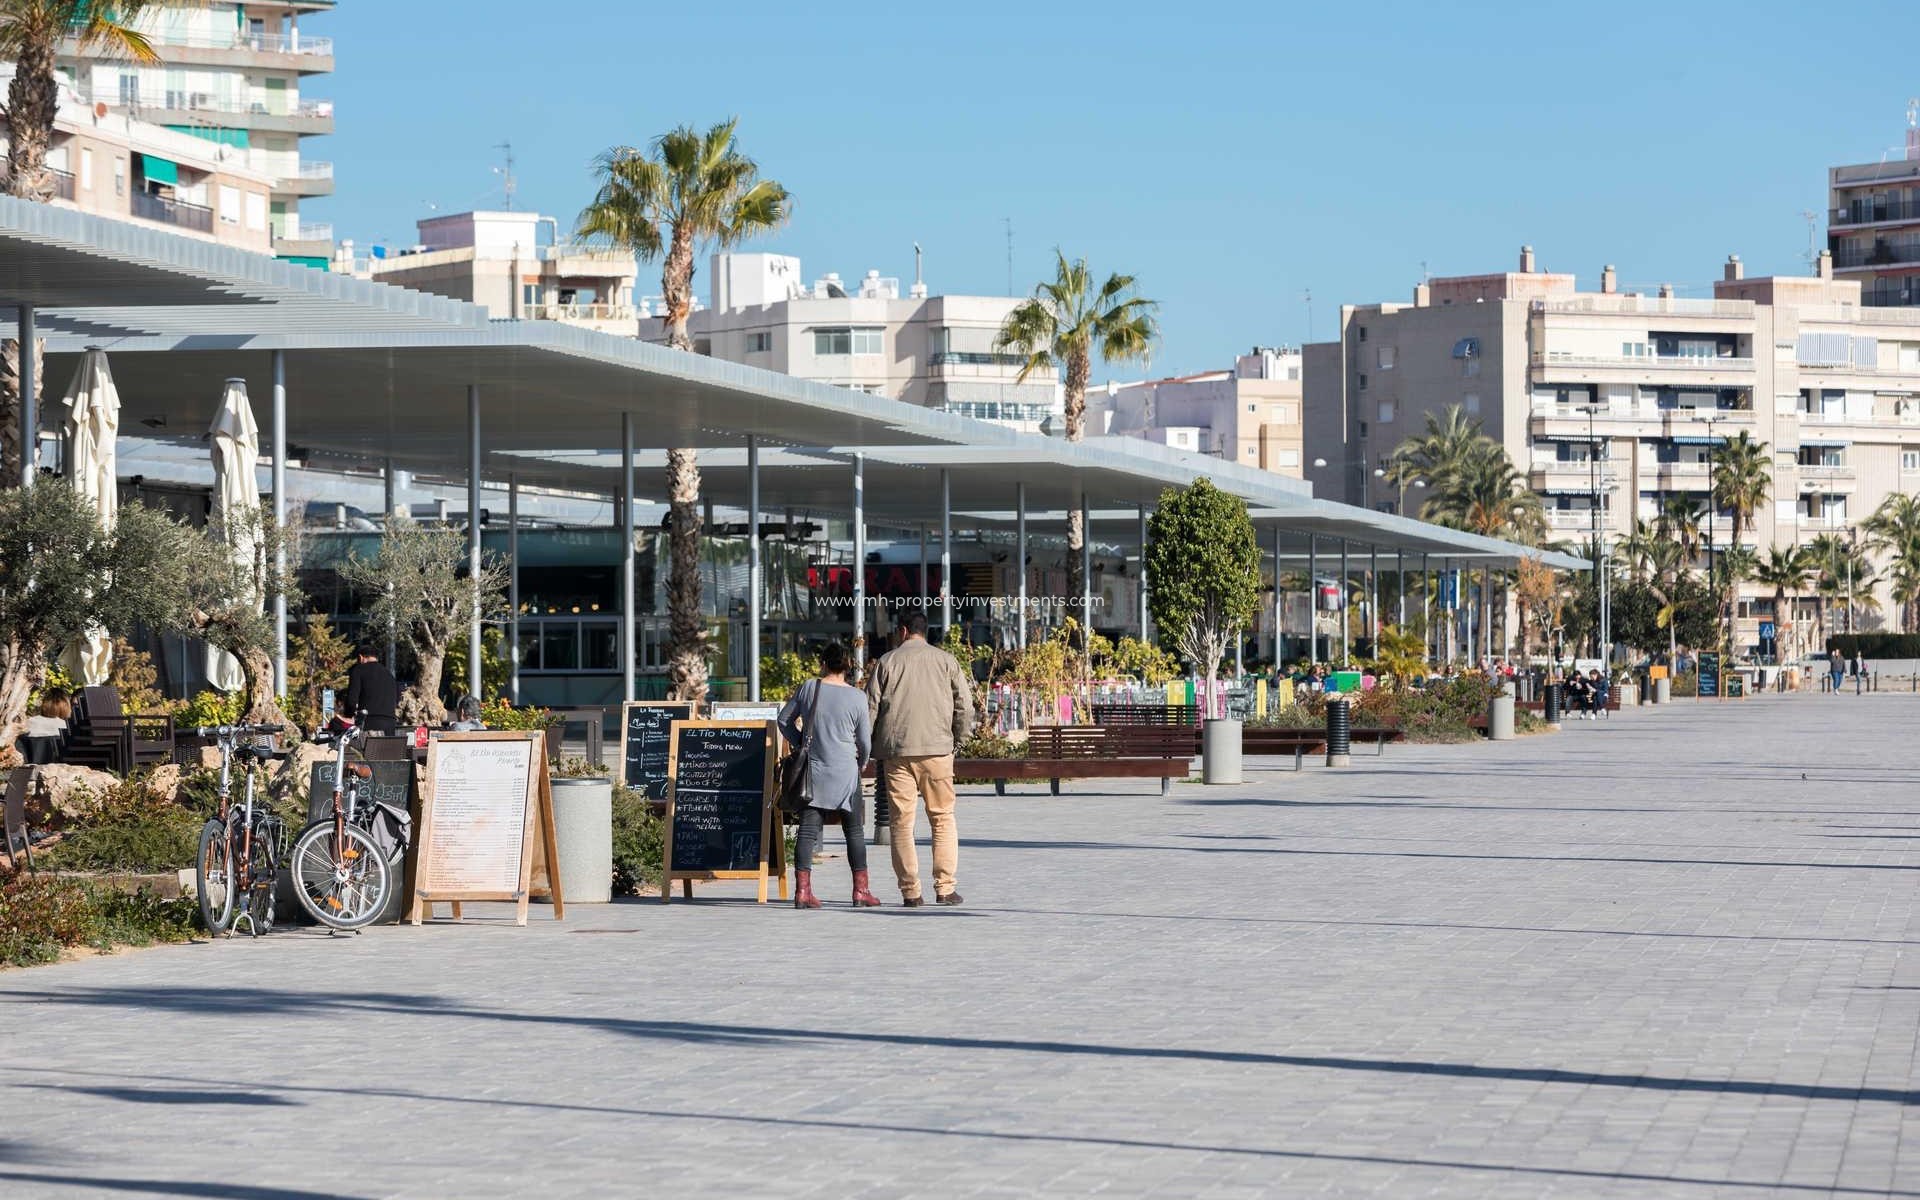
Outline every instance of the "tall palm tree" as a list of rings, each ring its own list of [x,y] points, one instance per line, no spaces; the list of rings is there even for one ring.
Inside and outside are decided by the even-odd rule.
[[[1834,532],[1822,532],[1812,537],[1806,548],[1810,569],[1815,573],[1812,588],[1816,601],[1816,626],[1822,647],[1829,635],[1828,620],[1830,608],[1844,599],[1845,589],[1842,561],[1850,552],[1846,538]]]
[[[58,43],[72,37],[81,49],[141,63],[161,61],[146,36],[133,27],[134,21],[157,0],[117,0],[109,5],[96,0],[0,0],[0,58],[14,62],[14,74],[8,89],[6,114],[9,130],[7,195],[42,202],[52,199],[53,181],[45,162],[54,126],[58,97],[55,58]]]
[[[1712,495],[1716,504],[1730,510],[1732,523],[1728,554],[1737,557],[1745,549],[1741,543],[1742,535],[1769,498],[1771,483],[1771,460],[1768,444],[1756,441],[1744,430],[1712,451]],[[1738,563],[1731,563],[1722,575],[1725,585],[1723,602],[1727,612],[1725,639],[1730,651],[1732,632],[1732,612],[1739,580],[1743,577],[1737,569]]]
[[[1630,531],[1613,549],[1617,559],[1631,581],[1637,584],[1646,584],[1652,572],[1653,562],[1659,546],[1669,543],[1663,538],[1654,524],[1644,519],[1636,519]]]
[[[1663,537],[1677,540],[1687,564],[1692,564],[1696,557],[1701,539],[1702,524],[1706,516],[1703,504],[1684,493],[1673,493],[1662,504],[1656,520],[1656,527]]]
[[[1805,590],[1813,573],[1813,565],[1806,550],[1798,546],[1783,548],[1774,544],[1755,568],[1754,577],[1758,583],[1774,588],[1774,609],[1776,628],[1797,629],[1786,607],[1788,599]],[[1788,660],[1793,657],[1792,648],[1798,637],[1790,634]]]
[[[610,148],[596,162],[597,193],[575,223],[577,235],[630,250],[642,261],[661,260],[666,334],[670,347],[690,351],[693,347],[687,329],[697,248],[730,246],[778,227],[788,216],[791,197],[780,183],[760,178],[757,165],[733,144],[738,119],[728,119],[702,132],[684,125],[657,137],[645,151],[625,146]],[[696,450],[684,447],[668,451],[670,573],[669,578],[669,690],[673,698],[699,701],[705,697],[708,677],[706,624],[701,611],[699,473]]]
[[[1886,497],[1876,511],[1861,524],[1862,531],[1868,535],[1868,546],[1887,554],[1889,571],[1894,587],[1901,631],[1911,630],[1914,602],[1920,596],[1920,496],[1895,492]]]
[[[1421,434],[1408,437],[1390,455],[1385,477],[1391,483],[1405,487],[1424,480],[1435,495],[1448,488],[1466,465],[1485,453],[1486,438],[1480,420],[1467,415],[1461,405],[1454,404],[1437,413],[1430,410],[1424,415],[1425,429]]]
[[[1063,411],[1066,439],[1076,443],[1084,438],[1085,398],[1094,354],[1109,363],[1145,360],[1157,335],[1157,302],[1136,295],[1133,275],[1111,274],[1098,287],[1084,257],[1070,261],[1056,247],[1056,276],[1037,285],[1032,296],[1010,311],[995,340],[996,352],[1018,355],[1023,361],[1016,379],[1023,381],[1037,371],[1063,372]],[[1081,554],[1086,534],[1076,505],[1068,513],[1068,584],[1070,601],[1082,595]],[[1083,626],[1092,614],[1080,614]]]
[[[1422,517],[1430,521],[1490,537],[1535,544],[1545,535],[1545,517],[1541,502],[1500,444],[1483,436],[1458,464],[1448,465],[1437,488],[1429,487],[1437,493],[1422,505]],[[1481,630],[1491,631],[1492,596],[1482,593]]]

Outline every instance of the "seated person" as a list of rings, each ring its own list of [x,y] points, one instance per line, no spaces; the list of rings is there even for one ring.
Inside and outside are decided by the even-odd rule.
[[[71,701],[64,689],[50,688],[43,695],[38,713],[28,717],[24,734],[23,756],[27,765],[44,765],[60,761],[68,729],[68,722],[71,715]]]
[[[470,695],[463,695],[456,704],[455,717],[449,728],[454,731],[484,731],[486,727],[482,719],[482,706],[477,697]]]

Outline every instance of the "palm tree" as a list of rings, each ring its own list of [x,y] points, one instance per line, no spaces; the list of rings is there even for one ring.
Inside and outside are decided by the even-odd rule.
[[[8,89],[6,115],[9,131],[7,194],[43,203],[52,198],[53,181],[45,165],[59,100],[54,58],[59,42],[71,37],[81,49],[145,64],[161,61],[146,36],[133,28],[133,23],[155,0],[116,0],[111,5],[95,0],[0,0],[0,58],[14,63],[14,74]]]
[[[1656,528],[1663,537],[1677,540],[1682,549],[1685,562],[1692,565],[1696,557],[1701,537],[1702,522],[1706,519],[1704,506],[1685,493],[1676,493],[1668,496],[1662,505],[1656,520]]]
[[[1631,581],[1637,584],[1647,584],[1658,547],[1669,543],[1660,534],[1655,525],[1644,519],[1636,519],[1630,531],[1613,549],[1617,559]]]
[[[760,179],[757,165],[734,146],[737,119],[728,119],[703,133],[685,125],[657,137],[646,151],[624,146],[608,149],[596,162],[597,191],[575,225],[578,235],[634,252],[641,261],[661,260],[667,344],[678,350],[693,350],[687,328],[697,247],[727,247],[776,228],[788,215],[791,197],[781,183]],[[682,447],[668,451],[670,573],[668,591],[669,625],[669,693],[673,698],[698,701],[705,698],[708,672],[706,623],[701,612],[699,474],[696,450]]]
[[[1827,627],[1829,607],[1844,598],[1845,590],[1842,573],[1842,559],[1850,553],[1846,538],[1834,532],[1824,532],[1815,535],[1807,545],[1806,552],[1811,570],[1816,573],[1813,582],[1813,590],[1817,603],[1816,623],[1822,647],[1830,632]]]
[[[1731,546],[1739,546],[1744,529],[1750,525],[1757,511],[1765,504],[1770,493],[1771,475],[1768,443],[1754,441],[1747,432],[1742,431],[1715,451],[1712,473],[1714,495],[1718,503],[1730,510],[1732,517]]]
[[[1541,502],[1501,445],[1483,436],[1459,463],[1446,465],[1434,494],[1422,507],[1423,519],[1486,536],[1535,545],[1545,533],[1545,517]],[[1492,595],[1482,594],[1481,630],[1491,632]]]
[[[1785,605],[1789,597],[1804,591],[1813,573],[1813,566],[1806,550],[1798,546],[1785,548],[1775,545],[1770,547],[1765,558],[1759,562],[1752,575],[1758,583],[1774,588],[1774,609],[1776,629],[1794,627]],[[1793,658],[1791,641],[1788,655],[1782,657],[1789,659]]]
[[[1895,601],[1899,606],[1901,631],[1906,633],[1912,626],[1912,612],[1916,598],[1920,598],[1920,498],[1910,494],[1894,493],[1886,497],[1876,511],[1861,524],[1862,531],[1868,535],[1868,546],[1888,554]]]
[[[1159,331],[1155,319],[1158,303],[1135,294],[1135,276],[1111,273],[1097,289],[1085,258],[1069,261],[1056,247],[1056,276],[1037,285],[1032,296],[1014,308],[1005,319],[994,344],[997,352],[1018,355],[1023,361],[1016,380],[1023,381],[1036,371],[1062,371],[1065,432],[1068,442],[1082,441],[1084,434],[1085,399],[1094,353],[1109,363],[1145,360]],[[1068,513],[1068,586],[1070,600],[1082,593],[1081,555],[1085,534],[1078,505]],[[1083,624],[1092,615],[1080,614]]]
[[[1435,495],[1449,486],[1465,465],[1484,453],[1485,438],[1481,421],[1466,414],[1462,406],[1455,404],[1438,413],[1430,411],[1425,414],[1424,433],[1407,438],[1391,453],[1384,477],[1391,483],[1404,488],[1424,479]]]

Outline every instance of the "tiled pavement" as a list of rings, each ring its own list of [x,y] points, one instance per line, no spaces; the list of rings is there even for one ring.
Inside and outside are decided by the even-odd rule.
[[[1259,770],[1240,788],[1070,785],[1066,797],[963,795],[962,909],[848,911],[841,863],[822,866],[830,909],[814,915],[741,902],[737,885],[714,889],[726,902],[577,908],[566,922],[377,930],[353,939],[302,934],[125,954],[0,976],[0,1196],[376,1197],[611,1196],[1068,1196],[1695,1197],[1920,1196],[1920,698],[1885,696],[1680,704],[1506,744],[1361,752],[1348,772]]]

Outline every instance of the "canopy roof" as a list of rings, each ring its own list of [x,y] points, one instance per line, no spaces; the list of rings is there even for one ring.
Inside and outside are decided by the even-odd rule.
[[[480,306],[328,273],[89,214],[0,197],[0,306],[32,305],[47,348],[48,396],[91,344],[108,349],[122,398],[122,429],[199,441],[231,376],[246,379],[255,407],[266,416],[275,351],[284,353],[289,457],[462,476],[466,468],[468,386],[478,386],[485,474],[550,486],[617,493],[622,414],[632,415],[635,446],[651,453],[682,445],[703,448],[703,486],[716,505],[744,507],[747,491],[744,444],[754,434],[762,446],[762,508],[845,514],[851,510],[851,447],[865,456],[868,519],[907,526],[939,524],[941,469],[949,471],[954,511],[975,524],[1012,524],[1017,484],[1025,483],[1031,520],[1064,513],[1084,491],[1102,541],[1123,540],[1115,521],[1202,475],[1247,500],[1258,524],[1299,536],[1309,531],[1395,549],[1501,564],[1537,551],[1313,498],[1305,482],[1128,438],[1070,444],[879,397],[551,322],[495,321]],[[640,494],[664,495],[663,455],[641,456]],[[12,313],[0,307],[0,335],[15,336]],[[1555,555],[1552,565],[1584,569],[1584,561]]]

